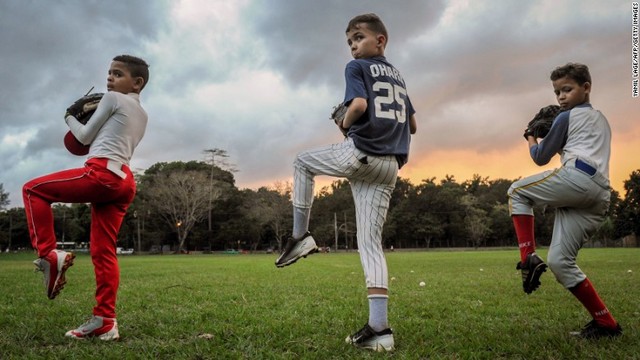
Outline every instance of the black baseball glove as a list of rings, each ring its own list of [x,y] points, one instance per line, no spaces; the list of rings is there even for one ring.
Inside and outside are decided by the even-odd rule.
[[[343,103],[341,103],[333,107],[330,117],[338,127],[342,133],[345,137],[347,136],[347,132],[348,130],[343,128],[341,125],[343,123],[348,107],[348,106]]]
[[[65,118],[70,115],[76,118],[80,123],[85,124],[90,118],[95,111],[98,105],[104,94],[102,93],[93,93],[84,96],[77,100],[70,106],[66,109]]]
[[[561,112],[561,108],[557,105],[550,105],[540,109],[538,113],[534,117],[528,124],[523,135],[526,140],[530,136],[537,138],[543,138],[547,135],[556,116]]]

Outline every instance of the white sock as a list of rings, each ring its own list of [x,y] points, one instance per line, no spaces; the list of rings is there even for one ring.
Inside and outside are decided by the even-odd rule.
[[[368,295],[369,305],[369,317],[368,324],[374,331],[378,332],[388,328],[388,319],[387,315],[388,295],[376,294],[374,295]]]
[[[300,208],[293,206],[293,230],[292,237],[295,239],[300,239],[308,231],[310,214],[311,208]]]

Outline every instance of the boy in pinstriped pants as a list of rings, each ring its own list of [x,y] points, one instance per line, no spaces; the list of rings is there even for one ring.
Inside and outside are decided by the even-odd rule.
[[[411,134],[415,133],[417,128],[414,109],[408,96],[404,80],[398,71],[385,59],[384,52],[388,37],[385,26],[376,14],[365,14],[353,18],[349,23],[346,31],[347,41],[354,59],[347,64],[345,72],[346,88],[344,103],[349,106],[344,119],[338,126],[348,135],[344,142],[318,148],[300,153],[294,161],[293,215],[294,221],[292,237],[288,241],[283,252],[276,261],[276,266],[283,267],[292,264],[299,259],[317,251],[316,243],[308,230],[310,213],[314,194],[314,176],[326,175],[348,179],[351,187],[356,209],[357,242],[368,291],[369,307],[369,320],[362,329],[346,338],[346,342],[358,347],[380,351],[393,351],[395,339],[387,321],[388,277],[387,267],[382,245],[382,231],[398,171],[407,162]]]

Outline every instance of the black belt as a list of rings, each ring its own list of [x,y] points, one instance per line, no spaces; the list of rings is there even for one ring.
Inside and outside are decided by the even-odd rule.
[[[575,163],[575,167],[580,170],[591,176],[595,175],[597,171],[597,170],[588,164],[584,162],[579,159],[576,159]]]

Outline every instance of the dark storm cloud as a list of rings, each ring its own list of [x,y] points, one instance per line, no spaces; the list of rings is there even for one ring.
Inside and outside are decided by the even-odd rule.
[[[638,127],[628,114],[636,113],[637,101],[629,96],[629,3],[567,0],[473,2],[465,0],[434,1],[290,0],[72,1],[0,0],[0,81],[0,181],[11,196],[11,206],[21,206],[20,188],[26,180],[53,171],[80,165],[84,159],[69,155],[62,146],[62,135],[68,130],[62,118],[66,105],[95,85],[94,91],[105,91],[106,73],[112,57],[123,52],[141,56],[151,63],[151,79],[141,98],[151,120],[143,141],[136,151],[131,165],[140,171],[158,162],[201,160],[204,148],[226,149],[241,172],[236,174],[237,186],[266,186],[277,180],[289,180],[296,151],[342,140],[327,116],[332,106],[343,97],[344,88],[344,66],[351,58],[345,37],[345,26],[353,16],[374,11],[384,20],[390,34],[385,56],[402,72],[418,117],[419,131],[412,141],[412,161],[402,170],[410,173],[421,160],[440,153],[448,165],[448,153],[473,160],[475,154],[501,154],[521,144],[521,124],[542,105],[555,101],[548,79],[551,68],[571,60],[588,63],[594,77],[595,104],[611,119],[613,131],[632,133]]]
[[[111,58],[121,53],[139,54],[141,42],[154,39],[156,33],[166,19],[159,2],[135,1],[16,1],[0,1],[0,42],[1,54],[0,81],[0,138],[11,139],[0,144],[0,166],[3,170],[0,182],[5,184],[4,189],[11,189],[12,205],[16,207],[16,191],[27,178],[18,178],[14,167],[19,164],[26,169],[33,163],[32,176],[46,171],[51,162],[61,164],[70,159],[61,146],[62,135],[67,131],[62,118],[67,105],[94,85],[94,91],[105,91],[106,75]],[[25,146],[17,146],[28,136],[33,137]],[[34,165],[45,157],[50,158],[50,163]]]
[[[345,32],[349,20],[357,15],[372,12],[381,17],[389,32],[389,49],[400,55],[410,50],[406,48],[409,41],[414,37],[429,30],[438,20],[445,8],[445,1],[413,1],[391,2],[380,1],[376,2],[360,0],[356,1],[333,0],[329,1],[297,1],[277,0],[262,3],[264,8],[257,11],[254,19],[255,33],[262,37],[265,45],[269,50],[267,65],[282,73],[293,86],[343,85],[343,66],[351,57],[346,41]]]
[[[124,50],[134,51],[142,39],[153,38],[162,16],[158,17],[158,12],[153,2],[132,1],[128,2],[75,1],[57,2],[17,1],[2,1],[0,5],[0,43],[2,47],[2,79],[11,83],[12,96],[22,96],[33,93],[33,86],[59,90],[61,84],[85,79],[88,73],[105,73],[104,65],[115,55]]]

